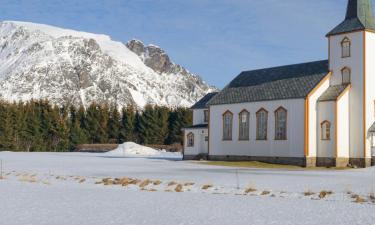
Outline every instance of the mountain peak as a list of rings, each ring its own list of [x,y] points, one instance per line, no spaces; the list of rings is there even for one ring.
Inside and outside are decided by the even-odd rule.
[[[180,106],[189,107],[207,93],[217,89],[206,84],[200,77],[190,73],[181,66],[173,62],[165,51],[159,47],[152,45],[145,46],[142,41],[132,40],[125,44],[112,40],[109,36],[65,29],[47,25],[15,21],[5,21],[0,23],[0,97],[10,101],[37,99],[49,99],[52,103],[61,104],[80,104],[86,106],[92,102],[116,104],[122,106],[132,104],[141,108],[147,104],[161,105],[172,107]]]

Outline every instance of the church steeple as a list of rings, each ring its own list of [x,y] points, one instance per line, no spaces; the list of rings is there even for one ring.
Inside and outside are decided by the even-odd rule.
[[[348,0],[347,10],[345,20],[326,35],[328,36],[343,33],[350,32],[367,29],[375,30],[375,20],[373,16],[372,0]]]

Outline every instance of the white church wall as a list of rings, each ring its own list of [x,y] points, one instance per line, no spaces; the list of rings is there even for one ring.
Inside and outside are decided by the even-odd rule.
[[[204,122],[204,110],[206,109],[194,109],[193,112],[193,125],[204,124],[208,123],[206,122]]]
[[[342,158],[349,158],[349,143],[349,110],[349,91],[347,91],[337,102],[337,114],[336,112],[337,120],[337,157]]]
[[[212,106],[210,108],[210,142],[209,149],[210,155],[219,156],[233,155],[234,156],[252,156],[275,157],[304,157],[304,99],[290,99],[288,100],[283,100],[259,102]],[[275,140],[275,118],[274,111],[280,107],[281,106],[288,110],[287,117],[288,124],[287,131],[287,140],[283,141]],[[268,140],[264,141],[256,140],[256,112],[262,108],[268,110]],[[245,109],[250,112],[250,140],[246,141],[239,141],[239,121],[238,114]],[[223,141],[223,126],[222,115],[228,110],[233,113],[233,141]]]
[[[366,61],[366,133],[368,130],[375,121],[375,87],[374,89],[375,80],[375,33],[371,32],[366,32],[366,57],[365,55]],[[371,156],[371,135],[367,133],[366,138],[366,156],[369,157]]]
[[[309,98],[308,100],[309,108],[309,119],[308,117],[309,123],[309,130],[308,134],[309,142],[308,147],[309,145],[309,152],[308,156],[311,157],[316,157],[317,155],[317,151],[318,147],[317,145],[318,137],[318,132],[319,126],[317,126],[317,120],[318,114],[317,116],[318,110],[318,106],[317,101],[320,96],[326,91],[329,86],[329,79],[326,79],[321,85]]]
[[[318,142],[317,157],[326,157],[330,158],[335,157],[335,125],[336,127],[335,120],[335,108],[336,102],[332,101],[328,101],[330,102],[318,102],[318,121],[317,125],[318,129],[318,137],[317,135]],[[327,121],[331,123],[331,135],[330,140],[322,140],[322,132],[321,125],[323,121]]]
[[[207,147],[208,142],[205,141],[205,137],[208,136],[208,129],[185,129],[184,140],[184,155],[193,156],[195,156],[201,154],[207,154],[208,152],[208,145]],[[194,135],[194,145],[191,147],[189,147],[187,141],[187,137],[189,133],[193,133]]]
[[[364,39],[363,32],[355,32],[351,33],[332,36],[329,38],[330,44],[330,69],[333,74],[331,80],[331,85],[342,84],[341,69],[348,66],[351,70],[351,82],[352,86],[349,99],[351,112],[350,113],[350,156],[353,158],[358,158],[363,157],[363,138],[364,136],[363,121],[363,58],[364,53],[363,42]],[[346,36],[351,40],[351,56],[347,58],[341,58],[341,42]]]

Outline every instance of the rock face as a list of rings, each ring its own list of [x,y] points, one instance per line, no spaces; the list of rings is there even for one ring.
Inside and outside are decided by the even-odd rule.
[[[115,104],[122,106],[132,104],[141,108],[147,104],[153,104],[173,107],[180,106],[189,107],[207,93],[218,90],[216,88],[208,85],[198,76],[190,73],[180,65],[173,63],[165,51],[154,45],[145,46],[141,41],[133,40],[125,44],[113,41],[107,36],[62,29],[45,25],[21,22],[1,22],[0,27],[0,98],[12,101],[36,99],[48,99],[53,103],[61,105],[66,104],[82,105],[86,106],[92,102]]]

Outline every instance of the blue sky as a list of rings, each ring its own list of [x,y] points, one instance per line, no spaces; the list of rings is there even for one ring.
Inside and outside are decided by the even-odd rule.
[[[171,0],[0,0],[0,20],[17,20],[41,23],[90,32],[108,34],[115,40],[126,42],[130,39],[135,38],[142,40],[147,44],[152,43],[160,46],[168,52],[174,61],[186,67],[192,72],[198,74],[209,83],[221,88],[236,76],[240,71],[323,59],[327,59],[327,42],[325,35],[329,30],[342,21],[345,14],[347,0]]]

